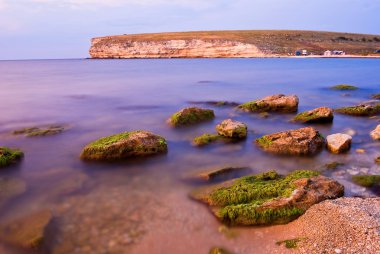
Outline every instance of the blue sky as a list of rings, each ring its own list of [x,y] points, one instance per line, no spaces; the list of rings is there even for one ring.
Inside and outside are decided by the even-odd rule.
[[[88,51],[91,37],[117,34],[171,31],[213,30],[256,29],[287,29],[337,31],[363,33],[380,34],[380,0],[232,0],[81,0],[0,0],[0,59],[32,59],[77,58],[88,57]]]

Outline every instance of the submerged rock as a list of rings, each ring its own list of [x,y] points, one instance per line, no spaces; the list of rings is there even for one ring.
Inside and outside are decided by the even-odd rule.
[[[326,137],[327,143],[327,147],[330,152],[335,153],[341,153],[345,152],[349,150],[351,146],[352,138],[350,135],[339,133],[335,134],[329,135]]]
[[[241,122],[232,120],[233,119],[226,119],[216,126],[216,129],[219,135],[229,138],[239,139],[246,138],[247,134],[247,125]]]
[[[352,178],[353,182],[361,186],[366,187],[372,187],[376,185],[379,185],[380,187],[380,175],[354,175],[356,176],[352,176]]]
[[[324,139],[318,131],[311,127],[306,127],[299,129],[281,132],[276,133],[263,136],[260,138],[256,139],[256,144],[260,147],[265,151],[277,154],[290,155],[311,155],[315,154],[320,151],[323,147],[324,143]]]
[[[341,84],[333,86],[330,88],[333,90],[357,90],[358,88],[358,87],[346,84]]]
[[[30,127],[17,130],[13,131],[13,134],[16,135],[20,135],[22,134],[28,137],[41,136],[45,136],[58,134],[64,131],[64,127],[60,125],[49,125],[51,126],[43,127]]]
[[[84,148],[81,154],[81,159],[92,160],[101,160],[105,161],[118,160],[127,158],[153,155],[167,152],[167,145],[166,140],[162,137],[146,131],[134,131],[130,132],[126,132],[102,138],[91,143]]]
[[[44,237],[44,232],[45,228],[48,224],[52,218],[52,213],[48,210],[43,210],[17,220],[10,223],[2,229],[1,236],[4,240],[10,243],[21,246],[25,248],[37,249],[41,247],[43,243]]]
[[[188,107],[190,108],[185,108],[173,114],[168,121],[172,126],[176,127],[189,125],[198,123],[210,120],[214,118],[215,116],[214,111],[209,109],[204,109],[196,107]]]
[[[282,94],[277,94],[279,95],[274,95],[263,98],[258,100],[252,101],[239,105],[238,108],[248,112],[276,112],[289,113],[296,112],[298,109],[299,98],[295,95],[291,95],[287,96]]]
[[[370,104],[362,104],[355,106],[338,108],[334,111],[343,114],[351,115],[356,116],[371,116],[376,115],[380,113],[380,103],[375,104],[374,103]]]
[[[6,177],[1,177],[0,180],[0,208],[9,201],[14,198],[22,194],[26,191],[26,183],[22,180],[16,178]]]
[[[223,222],[230,225],[254,225],[277,224],[287,223],[304,213],[309,207],[326,199],[336,198],[342,196],[344,192],[344,187],[336,181],[323,176],[319,176],[319,172],[304,170],[301,170],[293,172],[286,176],[280,176],[274,171],[270,171],[261,174],[243,177],[230,181],[225,182],[211,187],[202,188],[191,193],[193,198],[209,205],[213,213]]]
[[[215,134],[209,134],[205,133],[207,134],[203,134],[194,138],[192,143],[196,146],[204,146],[214,142],[220,139],[221,137],[219,135]]]
[[[219,178],[223,178],[223,176],[232,175],[247,172],[251,170],[250,168],[246,167],[232,167],[230,166],[228,167],[212,168],[199,173],[195,176],[191,178],[207,181],[212,181],[215,179]],[[232,178],[236,178],[236,175],[235,177]]]
[[[301,113],[294,117],[293,120],[305,123],[324,122],[332,122],[334,117],[333,114],[333,110],[327,107],[320,107],[315,109],[304,112]]]
[[[0,168],[3,167],[9,166],[10,165],[16,163],[21,160],[24,155],[20,150],[14,150],[7,147],[0,147]]]
[[[189,101],[190,104],[203,104],[212,106],[221,107],[225,107],[223,106],[230,107],[235,107],[239,105],[240,103],[235,102],[231,101]]]
[[[380,124],[378,125],[377,126],[373,131],[372,130],[370,134],[373,139],[376,140],[380,140]]]

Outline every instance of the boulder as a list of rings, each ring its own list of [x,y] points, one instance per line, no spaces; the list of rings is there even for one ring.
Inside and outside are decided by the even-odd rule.
[[[26,191],[26,183],[22,180],[16,178],[10,177],[0,177],[0,208],[5,205],[8,201],[22,194]]]
[[[285,176],[278,175],[274,170],[259,174],[243,177],[216,185],[201,188],[191,193],[193,198],[209,205],[215,216],[223,222],[229,225],[252,225],[281,224],[290,222],[305,212],[309,207],[326,199],[338,198],[344,194],[344,187],[336,181],[323,176],[320,176],[318,172],[306,170],[297,170]]]
[[[246,138],[247,134],[247,125],[241,122],[232,120],[233,119],[226,119],[216,126],[216,129],[219,135],[229,138],[234,138],[239,139]]]
[[[209,109],[205,109],[196,107],[188,107],[190,108],[185,108],[173,114],[168,121],[172,126],[177,127],[195,124],[213,119],[215,116],[214,111]]]
[[[1,231],[1,237],[7,242],[24,247],[25,248],[38,249],[42,246],[44,238],[44,231],[46,226],[48,225],[52,218],[52,213],[48,210],[41,210],[25,217],[13,221],[4,227]]]
[[[380,113],[380,103],[363,103],[365,104],[360,104],[356,106],[344,107],[338,108],[334,111],[342,114],[345,114],[355,116],[371,116],[376,115]]]
[[[14,150],[7,147],[0,147],[0,168],[3,167],[9,166],[10,165],[16,163],[21,160],[24,154],[19,150]]]
[[[380,124],[378,125],[377,126],[373,131],[372,130],[370,134],[373,139],[376,140],[380,140]]]
[[[276,133],[263,136],[260,138],[256,139],[256,144],[265,151],[277,154],[290,155],[311,155],[315,154],[320,151],[323,147],[324,143],[324,139],[318,131],[311,127],[303,128],[281,132]]]
[[[238,106],[239,109],[249,112],[277,112],[288,113],[297,112],[298,108],[299,98],[295,95],[288,95],[288,96],[281,94],[277,94],[279,95],[274,95],[266,97],[265,98],[245,103]]]
[[[335,134],[328,135],[326,138],[327,142],[327,147],[330,152],[335,153],[341,153],[345,152],[349,150],[351,146],[352,138],[350,135],[339,133]]]
[[[162,137],[149,132],[139,130],[141,131],[124,132],[99,139],[87,145],[83,150],[81,154],[81,158],[87,160],[95,160],[108,161],[117,160],[134,157],[148,156],[167,152],[167,145],[166,140]]]
[[[320,107],[315,109],[300,113],[293,118],[294,121],[302,122],[303,123],[328,122],[332,122],[334,117],[333,114],[333,110],[327,107]]]

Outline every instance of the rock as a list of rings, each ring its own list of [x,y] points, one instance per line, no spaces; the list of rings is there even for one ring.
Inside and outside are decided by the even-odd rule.
[[[148,156],[167,152],[167,145],[166,140],[162,137],[146,131],[134,131],[130,132],[126,132],[105,137],[91,143],[84,148],[81,154],[81,158],[87,160],[97,160],[108,161],[117,160],[134,157]]]
[[[376,158],[375,159],[375,163],[380,164],[380,156]]]
[[[200,179],[207,181],[211,181],[218,178],[222,178],[224,176],[228,175],[232,175],[246,172],[250,171],[250,168],[246,167],[223,167],[219,168],[215,168],[204,171],[198,174],[197,174],[195,178]]]
[[[346,197],[333,200],[327,200],[313,206],[308,211],[292,224],[292,228],[299,229],[298,235],[305,239],[299,247],[299,253],[334,253],[337,249],[342,250],[342,253],[380,253],[380,237],[378,225],[380,225],[380,198],[360,198]]]
[[[298,109],[299,98],[295,95],[291,95],[287,96],[282,94],[277,94],[279,95],[274,95],[263,98],[258,100],[252,101],[239,105],[238,108],[248,112],[278,112],[289,113],[296,112]]]
[[[373,131],[372,130],[370,134],[373,139],[376,140],[380,140],[380,124],[378,125],[377,126]]]
[[[44,237],[44,231],[46,226],[48,225],[52,218],[52,213],[48,210],[43,210],[24,217],[16,220],[10,223],[2,229],[1,236],[4,240],[10,243],[21,246],[25,248],[37,249],[41,247],[43,243]]]
[[[321,168],[322,172],[324,170],[334,170],[338,168],[339,167],[344,165],[344,163],[336,162],[338,161],[334,161],[329,163],[328,163],[322,166]]]
[[[194,104],[203,104],[212,106],[221,107],[235,107],[239,105],[240,103],[235,102],[231,101],[190,101],[187,103]]]
[[[380,187],[380,175],[356,175],[352,176],[352,179],[355,184],[365,187],[372,187],[376,185],[379,185]]]
[[[26,191],[26,183],[22,180],[16,178],[8,177],[0,177],[0,208],[5,205],[8,201],[22,194]]]
[[[294,171],[286,176],[280,176],[274,171],[269,171],[265,173],[243,177],[216,185],[201,188],[195,191],[191,195],[193,198],[209,205],[215,216],[223,222],[229,225],[254,225],[277,224],[287,223],[293,220],[305,212],[309,207],[326,199],[336,198],[342,196],[344,192],[344,187],[336,181],[323,176],[319,176],[319,172],[304,170]]]
[[[219,135],[229,138],[240,139],[246,138],[247,134],[247,125],[241,122],[232,120],[233,119],[226,119],[216,126],[216,129]]]
[[[320,107],[315,109],[304,112],[301,113],[294,117],[293,120],[296,121],[304,123],[309,123],[322,122],[320,123],[327,122],[332,122],[334,117],[333,114],[333,110],[327,107]]]
[[[311,155],[315,154],[320,151],[323,147],[324,143],[324,139],[318,131],[311,127],[306,127],[304,128],[281,132],[263,136],[263,137],[256,139],[256,144],[260,147],[265,151],[277,154],[292,155]]]
[[[232,253],[223,248],[218,247],[214,247],[210,249],[209,254],[230,254]]]
[[[376,103],[378,104],[362,104],[355,106],[338,108],[334,111],[342,114],[345,114],[355,116],[371,116],[376,115],[380,113],[380,103]]]
[[[10,165],[16,163],[21,160],[24,155],[20,150],[14,150],[7,147],[0,147],[0,168],[3,167],[9,166]]]
[[[356,149],[355,151],[358,153],[365,153],[366,152],[365,149]]]
[[[28,137],[41,136],[45,136],[58,134],[62,132],[65,128],[63,126],[59,125],[49,125],[51,126],[41,127],[30,127],[17,130],[13,131],[14,136],[15,135],[19,135],[22,134]]]
[[[190,108],[185,108],[179,111],[172,115],[168,121],[172,126],[176,127],[190,125],[195,124],[213,119],[215,116],[214,111],[209,109],[204,109],[196,107],[188,107]]]
[[[336,85],[330,88],[333,90],[357,90],[358,88],[358,87],[346,84],[338,84],[340,85]]]
[[[202,134],[202,135],[195,137],[192,142],[194,146],[204,146],[214,142],[220,139],[221,137],[219,135],[215,134]]]
[[[326,138],[327,142],[327,147],[330,152],[335,153],[342,153],[347,151],[350,149],[352,140],[352,137],[346,134],[337,133],[337,134],[328,135]]]

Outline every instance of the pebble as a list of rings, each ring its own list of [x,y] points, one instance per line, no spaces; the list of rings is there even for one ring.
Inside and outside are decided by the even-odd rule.
[[[338,254],[342,253],[342,250],[337,248],[333,251],[336,251],[334,252]]]

